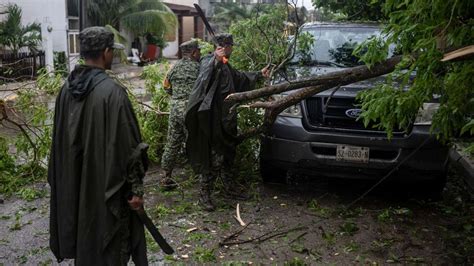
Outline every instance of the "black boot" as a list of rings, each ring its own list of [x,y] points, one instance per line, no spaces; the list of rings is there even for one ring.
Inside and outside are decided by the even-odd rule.
[[[250,198],[248,194],[246,192],[242,187],[241,185],[234,181],[230,173],[221,173],[221,177],[224,187],[224,197],[230,198],[238,200],[246,200]]]
[[[215,206],[212,201],[211,198],[211,193],[210,184],[206,183],[202,184],[201,183],[200,197],[199,202],[203,210],[210,212],[214,211],[215,210]]]
[[[166,170],[165,175],[160,181],[160,186],[163,190],[167,191],[175,189],[177,187],[177,183],[172,179],[171,175],[172,171],[167,171]]]

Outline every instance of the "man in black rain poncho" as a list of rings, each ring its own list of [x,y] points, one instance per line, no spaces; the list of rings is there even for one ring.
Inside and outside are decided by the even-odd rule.
[[[230,171],[234,159],[237,142],[237,115],[231,104],[224,102],[225,97],[232,93],[246,91],[254,89],[257,78],[268,77],[268,69],[266,68],[259,72],[240,72],[232,68],[226,61],[232,52],[233,38],[231,34],[220,34],[215,36],[215,41],[218,45],[212,55],[205,58],[201,61],[200,72],[190,96],[185,118],[185,122],[188,133],[186,148],[189,161],[196,173],[200,175],[201,187],[200,196],[200,202],[203,208],[208,211],[213,211],[215,207],[211,199],[211,188],[216,177],[220,176],[226,186],[230,186],[231,176]]]
[[[143,179],[148,164],[146,152],[148,146],[142,142],[138,124],[125,88],[120,85],[106,74],[105,70],[111,67],[114,48],[120,48],[114,42],[114,35],[104,27],[92,27],[84,29],[79,35],[81,55],[85,60],[85,64],[76,66],[69,76],[56,99],[52,146],[48,174],[48,181],[51,187],[50,214],[50,248],[59,261],[68,258],[74,258],[76,265],[126,265],[131,255],[136,265],[147,265],[146,246],[143,226],[134,211],[143,207]]]

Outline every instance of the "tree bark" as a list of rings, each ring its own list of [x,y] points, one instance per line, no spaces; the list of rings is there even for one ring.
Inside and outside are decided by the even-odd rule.
[[[332,86],[340,86],[371,78],[389,73],[393,71],[395,67],[401,60],[402,56],[395,56],[380,63],[376,64],[369,69],[366,65],[359,66],[325,74],[311,78],[292,82],[286,82],[271,86],[264,87],[256,90],[240,93],[236,93],[229,95],[226,99],[226,101],[233,102],[241,102],[259,98],[297,89],[307,87],[312,87],[329,84],[336,84]]]
[[[278,114],[287,108],[296,104],[322,91],[333,88],[338,86],[342,86],[383,75],[392,72],[401,60],[403,56],[396,56],[374,65],[370,69],[366,66],[359,66],[321,75],[313,78],[300,81],[269,86],[252,91],[232,94],[227,97],[225,101],[236,102],[243,102],[288,91],[297,90],[275,101],[265,102],[256,102],[250,105],[250,107],[257,108],[262,108],[266,109],[262,126],[251,130],[240,135],[240,139],[244,139],[262,133],[268,130],[274,122]]]

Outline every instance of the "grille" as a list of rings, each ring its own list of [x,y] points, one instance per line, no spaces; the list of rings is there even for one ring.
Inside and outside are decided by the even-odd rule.
[[[313,97],[306,100],[307,118],[311,127],[321,127],[336,128],[354,130],[359,130],[379,132],[383,132],[383,130],[373,128],[371,124],[366,128],[361,120],[359,121],[346,115],[346,111],[350,109],[357,109],[355,98],[350,98],[334,97],[334,96],[330,98],[329,103],[325,106],[329,97]]]

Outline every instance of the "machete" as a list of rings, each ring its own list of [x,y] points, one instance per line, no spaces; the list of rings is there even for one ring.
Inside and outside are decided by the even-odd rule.
[[[207,30],[211,36],[213,41],[217,47],[218,46],[219,46],[214,37],[215,37],[215,33],[208,21],[203,11],[199,5],[198,4],[194,4],[195,9],[196,7],[197,12],[201,18]],[[223,61],[224,65],[228,61],[227,57],[223,57]]]
[[[156,242],[160,247],[163,251],[164,253],[169,254],[173,254],[174,252],[173,248],[168,244],[166,240],[161,234],[148,216],[144,209],[142,208],[138,210],[136,210],[136,213],[141,221],[150,233]]]

